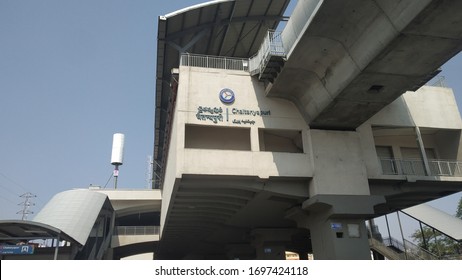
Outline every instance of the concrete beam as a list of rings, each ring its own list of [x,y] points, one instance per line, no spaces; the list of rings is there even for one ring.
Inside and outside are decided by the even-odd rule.
[[[415,91],[438,73],[439,67],[462,50],[462,20],[458,14],[462,7],[462,2],[456,0],[394,1],[340,1],[326,0],[311,18],[311,23],[299,39],[283,69],[274,82],[267,87],[267,96],[287,98],[295,103],[308,124],[313,128],[326,129],[353,130],[371,117],[406,91]]]

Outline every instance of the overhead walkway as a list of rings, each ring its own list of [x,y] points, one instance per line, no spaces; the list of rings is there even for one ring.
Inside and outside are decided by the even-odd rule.
[[[130,256],[137,255],[145,253],[155,253],[155,247],[157,249],[160,238],[159,232],[160,226],[119,226],[115,228],[114,234],[112,238],[111,246],[113,250],[113,259],[119,259]]]
[[[270,36],[261,46],[266,53],[258,54],[256,62],[250,61],[250,71],[267,83],[266,89],[268,97],[279,97],[289,99],[295,103],[311,128],[328,129],[353,130],[406,91],[415,91],[436,75],[439,67],[462,50],[462,23],[460,19],[462,1],[455,0],[441,1],[437,0],[415,1],[373,1],[299,0],[289,21],[280,35],[284,51],[273,54],[268,42],[279,36]],[[277,63],[282,56],[285,63]],[[276,68],[273,63],[266,62],[276,60]]]
[[[438,231],[458,242],[462,242],[462,220],[446,213],[429,205],[426,204],[416,205],[416,206],[401,210],[401,212]]]
[[[159,239],[159,219],[161,203],[161,194],[160,190],[146,189],[142,190],[136,189],[121,189],[117,190],[97,189],[93,189],[93,191],[99,193],[107,195],[116,213],[116,226],[113,233],[108,251],[108,258],[116,259],[146,253],[154,253]]]
[[[432,229],[452,239],[462,245],[462,220],[426,204],[420,204],[400,211],[405,214]],[[382,239],[374,236],[369,239],[371,250],[390,260],[432,260],[454,258],[454,255],[448,256],[437,255],[405,239],[402,241],[389,237]],[[431,239],[427,235],[426,239]]]
[[[372,252],[376,253],[389,260],[438,260],[439,257],[407,240],[404,240],[404,243],[393,238],[389,237],[382,240],[380,240],[373,238],[369,238],[369,242]]]

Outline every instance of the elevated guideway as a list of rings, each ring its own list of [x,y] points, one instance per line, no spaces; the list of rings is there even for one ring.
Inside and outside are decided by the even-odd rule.
[[[266,90],[268,96],[285,98],[294,101],[310,127],[324,129],[353,130],[406,91],[415,91],[438,73],[438,68],[462,49],[462,19],[459,14],[462,9],[462,1],[454,0],[425,0],[419,1],[383,0],[371,1],[299,0],[290,19],[282,33],[282,42],[285,50],[286,62],[277,64],[279,72],[260,76],[267,83]]]
[[[116,213],[116,223],[119,225],[115,227],[114,234],[112,235],[110,244],[111,258],[116,259],[146,253],[154,253],[160,238],[159,231],[159,216],[162,199],[160,190],[149,189],[143,190],[137,189],[115,190],[95,189],[94,191],[107,195]],[[135,224],[140,226],[124,226],[124,223]]]
[[[147,190],[132,189],[122,190],[116,190],[94,189],[94,191],[107,195],[114,209],[117,213],[118,217],[129,215],[136,213],[160,212],[161,203],[162,199],[160,190],[155,190],[151,189]]]

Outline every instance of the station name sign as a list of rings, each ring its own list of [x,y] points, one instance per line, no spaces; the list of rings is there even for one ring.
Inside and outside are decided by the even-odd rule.
[[[271,110],[253,110],[237,108],[231,108],[213,107],[199,106],[197,109],[196,118],[201,121],[210,121],[214,123],[225,122],[231,122],[235,124],[248,124],[253,125],[257,122],[249,117],[266,116],[271,116]]]
[[[30,245],[0,245],[0,255],[16,255],[33,254],[34,252],[34,246]]]

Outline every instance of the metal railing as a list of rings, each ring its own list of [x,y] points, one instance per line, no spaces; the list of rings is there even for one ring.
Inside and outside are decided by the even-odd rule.
[[[115,228],[114,235],[124,236],[122,235],[158,235],[160,232],[160,227],[158,226],[118,226]]]
[[[445,76],[438,75],[440,76],[437,76],[433,79],[431,80],[432,84],[431,82],[430,86],[437,87],[447,88],[446,81],[446,80]]]
[[[195,67],[219,69],[245,71],[249,72],[253,75],[260,73],[265,66],[271,56],[278,56],[285,57],[285,52],[282,41],[281,32],[272,31],[268,31],[267,35],[263,41],[257,54],[248,59],[244,58],[238,58],[192,54],[186,53],[182,54],[180,60],[180,66],[188,66]]]
[[[395,251],[389,247],[381,241],[375,238],[369,238],[369,242],[371,249],[373,249],[384,256],[385,257],[391,260],[405,260],[405,257],[403,253]]]
[[[423,160],[419,159],[400,159],[380,158],[379,160],[381,165],[383,174],[388,175],[413,175],[426,176],[425,168]],[[428,164],[430,169],[430,174],[427,176],[462,176],[462,162],[457,161],[443,160],[428,160]]]
[[[200,55],[185,53],[181,55],[180,66],[186,66],[208,68],[231,70],[248,71],[249,67],[249,60],[247,59],[214,56]]]
[[[406,248],[406,252],[408,257],[408,259],[421,260],[438,260],[437,256],[424,249],[405,239],[404,242]]]
[[[396,239],[391,237],[384,238],[382,242],[378,240],[373,238],[372,244],[377,248],[384,247],[384,246],[388,248],[392,247],[398,250],[393,252],[395,253],[387,252],[387,253],[393,256],[394,259],[399,259],[404,260],[402,259],[415,260],[437,260],[438,258],[437,256],[413,243],[405,239],[404,238],[404,243]],[[382,251],[385,252],[386,248],[382,248]]]
[[[253,56],[249,59],[249,72],[253,75],[257,74],[262,72],[264,67],[265,67],[269,57],[274,56],[279,56],[283,57],[286,55],[282,39],[281,32],[277,31],[273,31],[269,30],[267,34],[260,47],[258,52]]]

